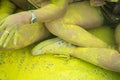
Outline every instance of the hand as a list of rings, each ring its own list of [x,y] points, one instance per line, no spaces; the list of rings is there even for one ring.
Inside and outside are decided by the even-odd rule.
[[[20,13],[14,14],[9,16],[0,22],[0,32],[2,32],[2,36],[0,38],[0,46],[6,47],[9,41],[13,38],[13,44],[16,45],[17,44],[16,37],[16,35],[17,37],[16,32],[20,27],[21,26],[25,24],[31,23],[30,22],[31,15],[27,12],[22,12]]]

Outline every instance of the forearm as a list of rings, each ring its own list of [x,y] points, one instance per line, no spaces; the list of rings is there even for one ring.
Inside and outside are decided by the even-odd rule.
[[[35,14],[37,18],[37,21],[40,22],[47,22],[55,19],[60,17],[65,13],[68,3],[68,1],[66,0],[52,0],[51,3],[39,9],[35,10],[32,11],[35,13]]]
[[[31,11],[35,14],[37,21],[38,22],[47,22],[55,19],[60,17],[65,13],[69,0],[51,0],[50,3],[42,7],[35,10],[33,10]],[[24,16],[24,20],[26,17],[27,21],[28,19],[30,23],[30,20],[32,17],[31,13],[28,11],[24,11],[26,12],[18,13],[22,15],[24,14],[27,16]]]
[[[56,6],[51,4],[51,5],[45,7],[37,10],[34,10],[35,15],[36,15],[38,23],[39,22],[47,22],[55,19],[60,17],[60,15],[61,17],[63,13],[64,15],[65,9],[61,9],[57,7]]]

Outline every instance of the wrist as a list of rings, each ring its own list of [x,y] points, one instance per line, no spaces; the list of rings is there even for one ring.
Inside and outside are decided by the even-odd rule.
[[[23,12],[17,13],[22,16],[24,24],[25,23],[31,23],[30,19],[31,21],[31,14],[29,12],[25,11],[26,12]]]

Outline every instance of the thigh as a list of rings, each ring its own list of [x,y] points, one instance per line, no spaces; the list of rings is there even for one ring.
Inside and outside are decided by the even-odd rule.
[[[88,2],[85,1],[85,2],[71,4],[68,9],[66,15],[65,13],[64,17],[58,19],[47,23],[46,24],[47,29],[52,33],[60,38],[61,38],[71,43],[79,46],[94,47],[107,47],[108,45],[104,42],[100,40],[85,30],[84,28],[91,28],[100,26],[102,23],[102,17],[101,19],[97,19],[100,17],[97,17],[99,12],[99,10],[95,8],[91,7],[90,9],[92,10],[89,10],[89,7],[90,7]],[[94,16],[89,15],[91,14],[94,15]],[[88,9],[88,10],[86,10],[84,9]]]
[[[69,5],[68,9],[65,15],[62,19],[61,21],[65,23],[72,24],[80,25],[80,26],[88,29],[89,28],[99,27],[99,26],[103,24],[103,17],[101,12],[99,8],[93,7],[89,5],[89,1],[82,1],[84,2],[80,2],[74,3]]]
[[[73,24],[68,24],[62,23],[62,20],[60,24],[60,21],[54,21],[50,23],[46,23],[47,29],[52,33],[62,39],[73,44],[78,46],[91,47],[108,47],[107,43],[106,43],[93,35],[86,30],[80,26]]]

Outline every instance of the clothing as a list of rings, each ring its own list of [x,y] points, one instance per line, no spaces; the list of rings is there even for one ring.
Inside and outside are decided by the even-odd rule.
[[[102,6],[106,4],[108,2],[116,2],[117,4],[118,0],[90,0],[91,7],[92,6]]]
[[[107,22],[109,24],[116,24],[120,23],[120,1],[118,2],[106,2],[106,4],[105,5],[100,7],[104,16],[105,20],[105,22]]]
[[[24,10],[34,9],[42,7],[41,6],[41,5],[38,0],[38,3],[37,0],[9,0],[11,1],[19,7]],[[74,2],[78,2],[83,1],[85,0],[73,0],[72,3]],[[32,2],[35,1],[37,2]]]
[[[92,3],[96,3],[92,6],[100,6],[101,9],[106,20],[106,22],[110,23],[111,24],[119,23],[120,21],[120,1],[116,2],[110,2],[111,0],[90,0],[90,4],[91,2],[92,1],[94,2]],[[39,2],[32,2],[34,1],[38,1],[36,0],[11,0],[11,1],[21,8],[25,10],[36,9],[36,8],[40,8],[41,6]],[[83,1],[85,0],[73,0],[72,3],[74,2],[78,2]],[[107,4],[102,3],[104,2]]]
[[[27,1],[29,0],[9,0],[12,2],[17,6],[24,10],[36,9],[35,5],[34,7],[30,2]]]
[[[73,0],[73,2],[79,2],[84,0]]]

